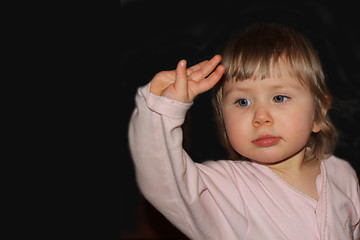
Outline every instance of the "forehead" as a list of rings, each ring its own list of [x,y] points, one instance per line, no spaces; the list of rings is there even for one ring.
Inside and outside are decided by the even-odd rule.
[[[293,73],[292,68],[284,61],[281,60],[271,66],[269,77],[263,79],[255,78],[251,78],[243,80],[237,80],[236,78],[230,79],[224,83],[223,89],[225,94],[231,90],[235,86],[240,87],[244,89],[249,89],[270,87],[275,88],[292,88],[298,90],[308,90],[308,88],[304,85],[302,81],[296,77]]]

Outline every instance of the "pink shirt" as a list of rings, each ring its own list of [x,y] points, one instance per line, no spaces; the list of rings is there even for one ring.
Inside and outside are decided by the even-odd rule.
[[[321,161],[321,172],[316,181],[319,197],[317,201],[294,188],[283,180],[267,167],[253,162],[224,160],[220,161],[208,161],[201,164],[193,162],[182,147],[182,126],[187,111],[192,104],[183,103],[149,93],[149,84],[139,89],[136,98],[136,108],[131,119],[129,129],[129,143],[135,165],[136,175],[139,187],[145,197],[165,216],[179,229],[191,239],[255,239],[289,239],[293,240],[316,239],[360,239],[359,226],[360,208],[359,183],[355,172],[347,162],[332,156]]]

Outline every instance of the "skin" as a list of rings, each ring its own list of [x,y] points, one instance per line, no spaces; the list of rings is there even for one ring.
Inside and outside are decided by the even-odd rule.
[[[321,131],[314,120],[314,100],[309,90],[295,78],[289,74],[286,64],[280,61],[278,67],[273,69],[273,73],[269,78],[261,80],[227,81],[224,86],[224,94],[222,106],[225,125],[230,143],[235,150],[242,155],[256,162],[267,166],[291,185],[313,198],[317,200],[316,177],[320,172],[319,162],[311,165],[304,163],[305,146],[312,132]],[[211,89],[222,77],[225,67],[219,64],[222,56],[216,55],[211,60],[202,62],[187,69],[185,60],[181,60],[178,64],[176,70],[159,72],[152,80],[150,86],[150,92],[182,102],[192,102],[197,95]],[[269,144],[262,138],[269,138],[269,136],[276,137],[276,142]],[[265,144],[266,146],[255,144],[256,139]]]
[[[305,146],[312,132],[318,132],[319,128],[314,119],[315,110],[313,97],[306,86],[302,86],[300,82],[289,74],[286,64],[280,61],[279,66],[272,75],[271,77],[261,80],[230,81],[225,83],[224,90],[224,96],[222,106],[225,125],[229,140],[234,149],[240,154],[261,164],[272,165],[278,164],[286,160],[282,165],[290,164],[290,160],[297,159],[297,165],[301,164],[305,150]],[[268,138],[267,135],[279,138],[278,142],[271,146],[259,146],[254,144],[254,140]],[[237,102],[240,98],[241,102]]]
[[[160,96],[163,96],[182,102],[190,103],[199,94],[210,90],[221,78],[224,72],[225,68],[222,64],[218,66],[221,60],[221,55],[215,55],[212,59],[204,61],[187,69],[185,60],[181,60],[178,64],[176,70],[168,71],[163,71],[155,75],[150,84],[150,92]]]

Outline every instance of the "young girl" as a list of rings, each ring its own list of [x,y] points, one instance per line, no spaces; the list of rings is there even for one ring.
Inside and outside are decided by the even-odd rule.
[[[276,25],[256,25],[232,41],[226,48],[222,56],[216,55],[212,59],[187,68],[185,60],[180,61],[176,70],[159,72],[146,87],[140,88],[136,96],[136,107],[131,120],[129,130],[130,147],[135,165],[138,184],[145,197],[178,228],[191,239],[359,239],[360,200],[358,179],[355,172],[347,162],[331,155],[334,149],[336,132],[327,115],[332,100],[324,82],[324,77],[318,57],[308,40],[292,30]],[[213,161],[195,164],[182,148],[182,124],[195,96],[212,88],[214,89],[214,104],[218,114],[222,140],[231,160]]]

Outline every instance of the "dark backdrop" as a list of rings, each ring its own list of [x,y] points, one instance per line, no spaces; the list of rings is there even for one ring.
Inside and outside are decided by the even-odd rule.
[[[142,198],[136,186],[132,161],[128,149],[127,134],[129,118],[134,107],[134,97],[137,87],[147,84],[158,71],[174,69],[179,59],[186,59],[189,66],[209,58],[222,50],[228,40],[254,22],[274,22],[284,24],[302,33],[310,39],[321,58],[326,76],[328,86],[335,99],[334,107],[329,113],[335,125],[340,130],[340,139],[335,155],[348,160],[356,170],[359,176],[360,167],[360,59],[359,16],[355,2],[335,1],[326,2],[310,0],[305,0],[293,2],[260,0],[256,1],[208,1],[184,0],[180,1],[160,0],[123,0],[121,8],[121,35],[122,41],[120,89],[121,110],[123,121],[120,126],[121,130],[121,230],[123,239],[133,236],[141,238],[150,237],[182,239],[183,235],[178,232],[155,210]],[[186,149],[195,161],[226,158],[217,138],[209,93],[204,93],[195,99],[195,103],[189,112],[186,123]]]

